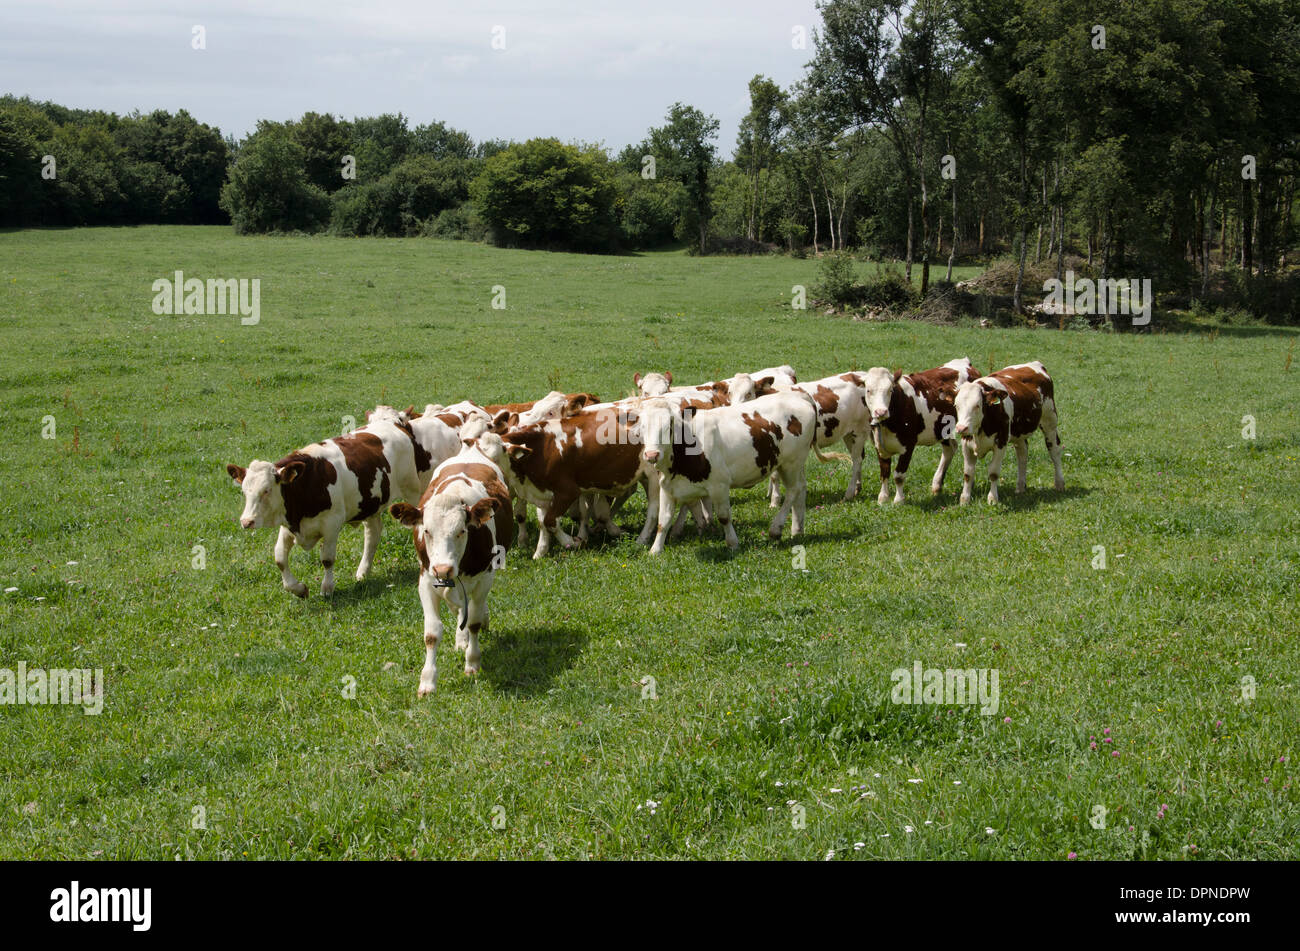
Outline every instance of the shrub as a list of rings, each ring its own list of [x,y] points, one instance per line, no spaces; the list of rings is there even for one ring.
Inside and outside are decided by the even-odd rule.
[[[330,199],[323,190],[309,182],[304,170],[305,152],[282,124],[262,122],[253,136],[240,150],[220,194],[220,207],[228,213],[237,234],[279,231],[319,231],[330,218]]]
[[[613,171],[603,151],[561,144],[557,139],[534,139],[524,143],[512,145],[488,159],[470,188],[471,198],[491,230],[493,242],[507,246],[595,251],[611,250],[616,244],[618,233],[614,210],[617,193]]]
[[[467,203],[443,210],[435,218],[427,219],[422,223],[419,233],[423,236],[460,240],[483,241],[487,238],[487,226],[471,203]]]
[[[814,295],[819,299],[841,306],[858,302],[858,286],[856,282],[856,269],[854,260],[851,254],[845,251],[832,251],[824,255],[819,265],[819,280],[813,289]]]

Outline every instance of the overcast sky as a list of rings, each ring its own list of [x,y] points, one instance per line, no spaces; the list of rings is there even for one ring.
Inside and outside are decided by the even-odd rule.
[[[554,136],[566,141],[601,142],[615,151],[642,138],[676,100],[691,104],[720,119],[719,152],[731,155],[739,122],[748,107],[747,82],[759,72],[785,87],[801,77],[812,47],[793,49],[794,30],[819,25],[814,0],[517,0],[513,2],[382,0],[299,2],[295,0],[213,0],[204,4],[155,0],[0,0],[0,91],[77,107],[118,112],[186,109],[199,120],[241,138],[262,118],[286,120],[314,110],[349,117],[401,111],[413,126],[438,118],[481,139]],[[206,50],[192,49],[193,26],[205,27]],[[493,49],[494,26],[504,28],[504,50]]]

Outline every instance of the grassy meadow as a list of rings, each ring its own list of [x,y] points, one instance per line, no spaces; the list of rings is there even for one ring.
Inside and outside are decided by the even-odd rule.
[[[98,717],[71,706],[0,706],[0,858],[644,858],[1191,859],[1295,858],[1299,828],[1300,644],[1300,442],[1293,329],[1229,327],[1141,335],[858,322],[790,308],[792,285],[817,282],[815,260],[688,257],[678,252],[602,258],[437,241],[233,236],[229,228],[144,227],[0,233],[0,589],[0,657],[0,668],[103,668],[106,691]],[[988,508],[982,462],[972,506],[959,508],[960,457],[940,499],[927,493],[938,449],[917,450],[904,507],[878,507],[875,456],[868,451],[861,499],[842,503],[847,465],[810,461],[809,521],[803,538],[770,542],[761,489],[736,494],[737,553],[692,532],[654,560],[629,535],[537,562],[514,550],[494,589],[480,677],[465,679],[447,627],[436,694],[416,700],[422,628],[411,539],[389,518],[370,579],[353,581],[362,533],[348,529],[340,541],[336,595],[321,599],[318,553],[293,552],[293,568],[313,593],[303,602],[282,591],[272,560],[273,532],[238,528],[242,497],[223,469],[324,439],[377,403],[529,400],[553,388],[625,396],[636,371],[669,369],[683,383],[789,362],[804,379],[880,364],[921,370],[966,354],[982,369],[1040,358],[1056,380],[1067,490],[1055,493],[1041,438],[1030,441],[1029,491],[1013,496],[1014,453],[1004,466],[1003,506]],[[260,278],[262,316],[255,327],[230,316],[155,316],[151,283],[179,269],[188,277]],[[923,667],[997,669],[1000,709],[891,703],[891,671]],[[634,498],[619,519],[639,527],[644,503]]]

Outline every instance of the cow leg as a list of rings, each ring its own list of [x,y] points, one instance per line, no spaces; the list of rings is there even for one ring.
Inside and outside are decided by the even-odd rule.
[[[995,504],[999,503],[998,484],[1002,462],[1005,454],[1005,445],[999,446],[995,445],[991,452],[987,466],[987,471],[990,487],[987,499],[988,504]]]
[[[593,510],[591,496],[584,493],[577,501],[578,527],[576,538],[584,547],[589,538],[588,526],[591,519]]]
[[[424,617],[424,640],[426,651],[425,663],[421,671],[418,692],[418,697],[423,697],[434,691],[437,677],[436,658],[438,644],[442,635],[442,624],[439,614],[439,593],[432,583],[434,577],[426,571],[422,571],[419,578],[418,589]]]
[[[888,502],[889,496],[889,489],[891,466],[891,456],[883,454],[878,448],[878,456],[881,480],[881,485],[877,500],[879,505],[883,506]]]
[[[324,574],[321,586],[321,595],[326,596],[332,595],[335,588],[335,582],[333,569],[335,560],[339,529],[327,529],[321,540],[320,556]]]
[[[598,526],[608,537],[617,539],[623,535],[623,529],[613,521],[610,498],[602,494],[592,495],[592,510]]]
[[[517,525],[516,548],[522,548],[526,545],[527,539],[527,503],[521,498],[516,497],[513,502],[513,507],[514,517]]]
[[[959,503],[964,506],[970,502],[977,459],[974,446],[972,440],[962,439],[961,444],[963,459],[963,485]]]
[[[669,493],[661,484],[659,491],[658,502],[658,516],[657,527],[652,545],[650,549],[650,554],[660,554],[663,550],[666,536],[673,519],[676,503]]]
[[[307,586],[294,576],[288,566],[289,555],[295,543],[295,537],[287,527],[281,526],[275,547],[274,554],[275,563],[282,575],[282,584],[285,590],[301,598],[307,598]]]
[[[550,543],[550,532],[546,523],[546,510],[539,506],[536,509],[539,527],[539,539],[533,557],[534,560],[540,559],[546,556],[549,551]]]
[[[1042,427],[1046,446],[1054,467],[1055,479],[1054,483],[1056,490],[1062,491],[1065,487],[1062,464],[1062,448],[1059,433],[1053,420],[1050,425],[1045,423]]]
[[[711,527],[713,519],[713,515],[711,503],[709,499],[702,499],[697,501],[696,505],[693,511],[693,517],[697,524],[697,534],[701,535]]]
[[[802,533],[805,521],[806,505],[806,490],[807,484],[806,471],[801,467],[788,477],[782,472],[782,478],[785,483],[786,495],[794,500],[790,509],[791,515],[791,537],[798,536]]]
[[[849,432],[845,434],[844,442],[852,461],[852,467],[844,499],[850,501],[857,497],[861,487],[861,473],[866,442],[865,438],[861,434]]]
[[[465,657],[464,675],[477,674],[480,670],[481,653],[479,641],[480,633],[487,629],[487,613],[486,594],[480,598],[470,598],[468,606],[468,622],[464,629]],[[458,639],[462,636],[458,630]]]
[[[573,549],[581,546],[581,539],[576,539],[565,532],[559,520],[562,515],[567,512],[575,500],[574,496],[557,494],[552,497],[551,503],[543,517],[544,529],[554,533],[562,546],[567,549]]]
[[[769,527],[769,536],[774,540],[779,540],[785,523],[799,496],[799,480],[798,473],[785,477],[785,501],[774,517]],[[802,526],[802,514],[800,520],[800,529]]]
[[[781,488],[778,474],[773,472],[769,480],[769,508],[776,508],[780,506],[782,500],[781,493]]]
[[[1016,489],[1017,494],[1024,492],[1027,485],[1027,474],[1028,454],[1027,441],[1024,437],[1015,442],[1015,447],[1017,458],[1017,465],[1018,471]]]
[[[916,444],[911,444],[900,456],[894,475],[895,493],[893,501],[895,505],[905,502],[904,485],[906,476]]]
[[[731,517],[730,500],[730,493],[728,487],[724,486],[720,489],[711,490],[710,495],[714,514],[723,531],[726,543],[729,548],[734,549],[738,548],[739,540]]]
[[[683,533],[688,510],[693,506],[685,504],[676,507],[669,537],[673,540],[677,540]]]
[[[355,575],[357,581],[362,581],[371,570],[378,543],[382,530],[382,517],[379,513],[363,521],[364,538],[362,558]]]
[[[956,445],[951,441],[944,441],[941,447],[941,458],[931,483],[931,494],[937,496],[942,490],[943,484],[949,467],[955,453]]]
[[[643,528],[637,540],[641,545],[647,545],[651,543],[658,520],[661,491],[657,474],[652,474],[645,480],[646,496],[646,513]]]

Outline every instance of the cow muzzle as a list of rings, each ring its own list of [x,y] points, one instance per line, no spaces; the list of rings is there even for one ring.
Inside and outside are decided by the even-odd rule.
[[[256,525],[256,518],[242,517],[240,519],[241,526],[245,529],[253,529]]]
[[[449,564],[436,564],[431,567],[431,572],[436,579],[445,581],[453,579],[455,575],[455,569],[453,565]]]
[[[646,450],[643,455],[646,460],[651,463],[656,463],[660,456],[660,452],[657,450]]]

